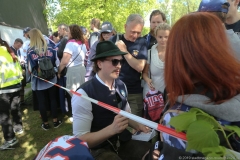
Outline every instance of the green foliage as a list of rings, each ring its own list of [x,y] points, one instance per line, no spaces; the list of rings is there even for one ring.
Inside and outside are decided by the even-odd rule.
[[[226,148],[222,146],[220,146],[220,142],[219,137],[216,131],[220,131],[223,135],[228,145],[228,147],[232,149],[228,139],[231,135],[235,133],[239,135],[240,137],[240,128],[236,126],[225,126],[225,128],[232,132],[227,136],[224,130],[224,127],[219,124],[213,117],[199,109],[195,108],[191,108],[189,112],[185,112],[178,115],[179,116],[172,117],[169,123],[172,126],[178,131],[182,131],[186,132],[187,140],[188,141],[186,150],[188,151],[191,150],[195,150],[203,153],[209,159],[214,158],[212,159],[217,158],[221,159],[226,156]],[[235,157],[233,154],[231,156]]]
[[[48,12],[51,16],[51,23],[56,26],[61,23],[72,24],[76,24],[84,26],[90,29],[90,23],[91,19],[96,18],[100,18],[101,22],[106,21],[110,21],[113,25],[117,32],[124,32],[124,25],[129,14],[136,13],[140,14],[144,17],[147,13],[151,12],[152,7],[157,5],[156,0],[150,0],[142,1],[130,0],[124,1],[126,0],[87,0],[89,1],[81,0],[59,0],[59,3],[61,10],[52,17],[53,13]],[[49,10],[54,8],[52,6]]]
[[[197,11],[199,5],[201,1],[202,0],[162,0],[164,1],[160,2],[160,10],[162,10],[166,15],[170,15],[168,17],[168,23],[174,24],[177,20],[186,14]]]

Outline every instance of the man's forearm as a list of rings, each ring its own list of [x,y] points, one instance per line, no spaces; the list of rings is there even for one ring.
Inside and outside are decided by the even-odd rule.
[[[86,141],[90,149],[91,148],[92,148],[96,146],[105,141],[114,135],[114,134],[110,132],[111,128],[110,130],[109,126],[106,127],[99,131],[95,132],[91,132],[84,134],[78,137],[82,140],[85,141]]]
[[[145,60],[139,60],[135,58],[129,53],[125,55],[124,56],[129,65],[134,69],[139,72],[143,72],[142,71],[144,68],[145,64]]]

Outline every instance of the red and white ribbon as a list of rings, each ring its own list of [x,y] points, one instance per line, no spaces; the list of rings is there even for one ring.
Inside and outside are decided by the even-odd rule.
[[[121,115],[137,122],[144,125],[159,131],[162,132],[166,133],[174,137],[182,139],[182,140],[187,141],[186,136],[186,134],[182,132],[176,132],[174,129],[166,127],[162,125],[143,118],[130,113],[120,109],[107,104],[96,100],[89,97],[81,94],[72,90],[70,90],[57,84],[51,82],[47,80],[41,78],[37,76],[33,75],[33,76],[42,80],[48,83],[50,83],[69,92],[85,99],[100,106],[113,112]]]

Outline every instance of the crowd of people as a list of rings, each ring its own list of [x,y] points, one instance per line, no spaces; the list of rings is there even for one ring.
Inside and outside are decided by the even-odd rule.
[[[183,16],[171,27],[167,22],[165,14],[159,10],[152,11],[150,18],[150,32],[146,35],[142,35],[144,20],[140,14],[130,14],[127,18],[124,27],[124,34],[116,33],[111,22],[106,21],[101,24],[99,19],[95,18],[90,21],[91,34],[85,27],[74,24],[69,25],[63,24],[58,25],[58,31],[49,37],[43,35],[39,29],[26,27],[23,32],[28,41],[24,42],[17,38],[10,48],[6,41],[0,39],[1,58],[0,72],[8,66],[14,66],[16,71],[6,70],[1,81],[0,98],[0,105],[9,107],[0,107],[0,118],[5,142],[0,148],[3,150],[13,146],[18,142],[14,133],[22,134],[23,130],[21,119],[20,104],[24,102],[24,87],[26,83],[25,72],[31,73],[31,87],[33,94],[33,106],[35,110],[39,110],[42,121],[41,128],[48,131],[51,127],[48,121],[47,111],[51,111],[53,127],[57,128],[63,123],[57,110],[58,106],[63,114],[72,113],[72,121],[73,135],[88,143],[92,157],[97,160],[110,159],[138,160],[142,159],[149,160],[168,160],[177,159],[181,156],[188,156],[188,159],[202,158],[205,156],[200,149],[186,151],[187,142],[163,132],[159,136],[159,141],[152,143],[130,139],[134,131],[149,132],[151,128],[105,109],[83,98],[66,91],[38,78],[39,60],[44,57],[48,57],[56,70],[56,75],[48,81],[55,83],[86,96],[105,103],[143,118],[144,107],[143,100],[149,90],[159,90],[164,98],[165,106],[163,111],[159,116],[158,122],[170,128],[174,128],[169,123],[172,118],[184,112],[188,112],[192,108],[198,108],[212,116],[222,125],[230,125],[239,127],[239,119],[240,67],[240,16],[237,11],[240,4],[240,0],[202,0],[197,11]],[[231,137],[230,146],[224,146],[240,152],[239,135],[233,133]],[[24,58],[18,50],[23,46],[26,57]],[[10,121],[9,110],[11,110],[14,124]]]

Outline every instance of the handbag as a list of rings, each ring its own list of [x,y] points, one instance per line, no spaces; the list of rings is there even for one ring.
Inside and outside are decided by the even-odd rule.
[[[61,71],[60,75],[62,76],[65,76],[67,72],[67,69],[71,64],[80,54],[82,50],[83,45],[83,43],[80,51],[79,54],[75,57],[71,63],[64,67],[65,68]]]
[[[148,119],[149,120],[158,122],[160,119],[161,114],[164,109],[164,102],[163,95],[160,91],[156,90],[153,90],[149,89],[149,90],[144,97],[143,101],[144,107],[144,118]],[[150,64],[151,62],[151,49],[150,51]],[[150,77],[151,79],[151,71],[149,66]]]

